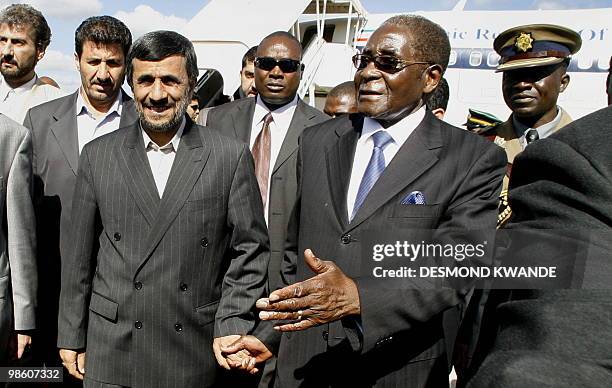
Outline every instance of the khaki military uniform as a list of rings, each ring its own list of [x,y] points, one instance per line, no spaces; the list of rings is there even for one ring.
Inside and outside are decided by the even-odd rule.
[[[486,137],[504,149],[506,153],[508,162],[506,173],[503,180],[503,188],[500,194],[500,200],[498,222],[498,227],[502,226],[510,217],[511,211],[508,205],[508,186],[514,158],[523,150],[513,125],[512,114],[506,121],[487,130],[482,132],[481,135]],[[568,113],[559,107],[561,113],[561,117],[559,122],[553,130],[554,133],[572,121]]]

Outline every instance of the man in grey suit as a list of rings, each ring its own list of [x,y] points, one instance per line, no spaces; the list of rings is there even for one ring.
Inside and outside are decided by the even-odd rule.
[[[265,211],[269,234],[271,255],[268,271],[269,284],[271,291],[282,285],[280,268],[284,252],[284,246],[289,218],[295,203],[297,189],[296,162],[298,139],[304,128],[329,120],[328,116],[303,102],[297,95],[302,72],[301,60],[302,50],[299,41],[288,32],[275,32],[264,38],[258,46],[255,61],[255,84],[258,94],[255,98],[242,99],[216,107],[208,113],[207,124],[220,130],[224,134],[238,139],[250,145],[255,157],[255,165]],[[266,387],[271,384],[274,360],[267,363],[260,387]],[[264,142],[268,147],[261,151],[254,148],[259,139],[266,139],[266,130],[269,141]],[[271,121],[266,129],[265,119],[270,114]]]
[[[217,382],[217,362],[228,367],[219,349],[253,329],[255,320],[254,303],[265,291],[268,259],[268,239],[252,158],[247,146],[212,129],[196,125],[184,115],[198,77],[197,61],[192,43],[175,32],[157,31],[146,34],[135,42],[128,56],[127,79],[133,90],[139,118],[137,122],[93,141],[81,153],[72,213],[73,228],[68,253],[63,259],[58,344],[63,361],[71,374],[84,379],[85,386],[174,387],[211,387]],[[98,255],[94,255],[93,249],[96,239],[100,244]]]
[[[78,27],[75,34],[75,61],[81,75],[82,86],[70,95],[40,105],[29,110],[23,124],[31,130],[33,139],[34,159],[33,164],[39,249],[38,260],[39,270],[46,275],[40,278],[38,326],[41,339],[34,348],[37,358],[49,365],[62,365],[57,353],[57,319],[60,283],[60,264],[67,247],[62,245],[60,236],[69,233],[71,222],[70,214],[80,152],[86,143],[95,138],[136,121],[137,117],[133,101],[121,88],[125,77],[125,59],[132,41],[130,31],[120,20],[107,16],[88,18]]]
[[[31,137],[28,130],[0,113],[0,212],[1,216],[0,221],[0,365],[6,365],[8,358],[21,358],[26,347],[32,342],[30,333],[35,327],[36,287],[37,276],[35,255],[36,247],[35,221],[32,197],[32,148]],[[8,354],[9,342],[16,340],[9,337],[16,332],[17,354]]]
[[[289,230],[283,278],[296,283],[271,293],[270,297],[258,301],[261,319],[275,321],[277,331],[284,332],[278,353],[276,387],[439,387],[448,386],[448,364],[443,324],[443,312],[460,303],[465,293],[449,289],[432,290],[385,288],[385,280],[376,281],[362,269],[373,262],[367,240],[377,231],[380,238],[399,235],[408,240],[415,236],[414,229],[471,230],[495,227],[497,201],[505,165],[505,156],[500,148],[475,135],[437,120],[425,107],[423,96],[435,89],[448,63],[450,45],[445,30],[421,16],[401,15],[387,20],[371,36],[363,52],[352,58],[357,69],[355,81],[359,114],[341,117],[307,129],[301,137],[298,160],[299,189],[297,206]],[[251,337],[245,337],[223,350],[228,354],[247,349],[260,361],[267,355],[265,349]],[[278,340],[262,325],[254,334],[273,350]]]

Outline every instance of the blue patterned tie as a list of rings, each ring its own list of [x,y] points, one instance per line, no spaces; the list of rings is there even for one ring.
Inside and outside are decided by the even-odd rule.
[[[371,135],[374,143],[374,146],[372,154],[359,187],[350,220],[352,221],[359,209],[362,205],[369,192],[376,182],[384,170],[386,165],[385,160],[384,153],[383,153],[386,146],[393,142],[393,139],[386,131],[382,130]]]

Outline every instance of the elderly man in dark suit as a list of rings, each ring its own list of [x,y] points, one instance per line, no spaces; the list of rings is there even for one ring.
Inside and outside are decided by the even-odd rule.
[[[502,150],[484,139],[438,120],[425,107],[423,96],[436,87],[448,63],[450,45],[445,31],[438,25],[420,16],[402,15],[387,20],[372,35],[362,53],[355,56],[358,114],[337,118],[307,129],[301,137],[298,160],[298,200],[288,238],[284,279],[294,283],[259,301],[260,317],[265,321],[290,320],[294,322],[275,322],[277,331],[285,332],[280,343],[276,381],[276,387],[373,387],[448,386],[448,364],[443,326],[443,312],[462,301],[463,293],[452,290],[386,289],[379,284],[371,284],[359,269],[371,262],[365,241],[375,230],[385,235],[399,233],[406,238],[413,236],[412,229],[494,229],[497,201],[506,160]],[[276,340],[265,323],[255,333],[268,347],[263,347],[254,337],[245,337],[223,350],[230,353],[248,350],[256,362],[266,357],[268,349],[274,349]]]
[[[6,366],[8,359],[21,358],[28,346],[32,343],[31,334],[36,325],[35,317],[37,276],[35,252],[36,248],[35,219],[32,198],[32,149],[31,136],[27,129],[0,113],[0,365]],[[14,354],[9,354],[9,341],[17,344]]]
[[[253,328],[255,320],[254,305],[265,289],[268,258],[268,239],[251,154],[245,145],[214,130],[196,125],[184,115],[197,79],[197,62],[193,45],[184,36],[168,31],[156,31],[145,35],[135,42],[128,56],[127,79],[133,90],[139,117],[137,122],[93,141],[85,147],[81,155],[73,205],[71,246],[63,262],[58,345],[65,364],[72,375],[85,379],[85,386],[174,387],[210,387],[217,382],[217,358],[222,366],[225,362],[219,351],[221,345],[232,342]],[[99,254],[92,255],[96,239],[100,244]]]
[[[559,235],[569,230],[572,236],[600,236],[588,243],[585,257],[583,273],[582,289],[520,290],[493,296],[487,303],[483,328],[475,356],[477,362],[485,359],[467,387],[606,387],[612,385],[612,372],[610,368],[610,348],[612,344],[612,301],[610,261],[610,229],[612,225],[612,147],[604,140],[612,136],[612,107],[607,107],[573,122],[548,138],[539,140],[530,146],[516,158],[510,183],[510,203],[514,213],[507,228],[512,231],[530,231],[532,237],[539,233],[547,239],[534,245],[523,243],[508,257],[516,261],[524,251],[531,265],[548,260],[558,266],[574,268],[574,256],[569,256],[558,248]],[[591,276],[593,269],[590,264],[600,264],[597,276]],[[599,258],[592,253],[603,249],[606,254]],[[578,237],[577,247],[586,244],[582,237]],[[553,230],[549,234],[541,230]]]
[[[38,265],[41,272],[39,291],[39,329],[40,339],[34,348],[38,359],[48,365],[61,365],[57,352],[57,319],[60,284],[60,263],[68,247],[61,245],[61,236],[69,233],[71,222],[70,214],[80,152],[88,141],[138,120],[133,102],[121,88],[125,73],[125,59],[132,41],[130,31],[120,20],[107,16],[87,18],[77,29],[75,35],[75,59],[82,81],[80,88],[70,95],[40,105],[29,110],[23,124],[31,130],[33,139],[34,158],[33,165],[38,238],[39,242]]]

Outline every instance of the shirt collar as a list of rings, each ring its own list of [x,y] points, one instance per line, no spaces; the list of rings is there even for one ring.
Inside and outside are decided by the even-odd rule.
[[[393,139],[395,144],[401,147],[410,135],[422,121],[424,119],[426,106],[424,105],[413,113],[404,118],[390,127],[385,129],[379,122],[369,117],[365,117],[361,134],[360,141],[365,141],[372,135],[380,130],[385,130]]]
[[[538,133],[539,139],[545,138],[552,134],[554,130],[558,125],[561,120],[562,110],[561,108],[557,106],[557,114],[554,119],[550,122],[542,125],[537,128],[535,128]],[[524,137],[527,130],[531,129],[531,128],[519,122],[515,115],[512,115],[513,124],[517,137],[522,138]]]
[[[186,124],[186,120],[184,115],[180,125],[180,126],[171,141],[164,145],[157,148],[161,149],[167,147],[171,142],[175,153],[177,152],[181,137],[184,131]],[[151,139],[144,129],[141,128],[143,127],[139,124],[140,129],[143,136],[145,150],[149,148],[149,144],[152,143],[155,147],[157,144],[151,140]]]
[[[0,85],[0,96],[3,100],[7,96],[10,91],[14,91],[18,95],[26,92],[32,89],[36,83],[38,79],[36,73],[32,79],[14,89],[10,87],[2,76],[2,82]]]
[[[76,107],[77,116],[87,113],[91,116],[89,106],[86,102],[83,96],[83,91],[82,87],[78,89]],[[121,116],[122,109],[123,105],[123,98],[122,96],[123,92],[121,89],[112,106],[110,108],[102,118],[106,118],[112,114],[116,114],[117,116]]]
[[[256,99],[256,103],[254,115],[255,122],[258,124],[262,122],[267,114],[271,112],[273,120],[279,128],[288,128],[293,115],[293,113],[297,105],[297,94],[292,101],[280,107],[273,111],[270,111],[268,107],[264,103],[261,99],[259,95],[255,97]]]

